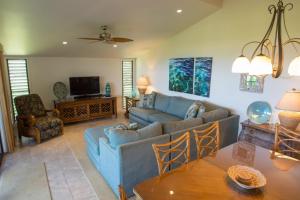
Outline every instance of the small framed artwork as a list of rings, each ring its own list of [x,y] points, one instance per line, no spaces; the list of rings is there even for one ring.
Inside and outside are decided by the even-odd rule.
[[[240,84],[240,90],[243,91],[251,92],[256,93],[263,93],[264,85],[264,77],[262,76],[257,76],[245,74],[243,74],[241,75]]]

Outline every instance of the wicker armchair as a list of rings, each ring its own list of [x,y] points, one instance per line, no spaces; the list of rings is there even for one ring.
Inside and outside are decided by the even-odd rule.
[[[18,134],[21,145],[22,143],[22,136],[29,137],[33,137],[38,144],[41,140],[45,140],[55,136],[63,134],[63,123],[61,119],[59,119],[59,111],[55,109],[53,110],[46,110],[42,101],[38,94],[31,94],[29,95],[17,96],[14,100],[16,108],[18,114],[17,119]],[[51,111],[52,115],[48,115]]]

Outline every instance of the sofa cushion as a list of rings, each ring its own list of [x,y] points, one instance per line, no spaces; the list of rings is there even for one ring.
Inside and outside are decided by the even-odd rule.
[[[150,124],[150,125],[136,131],[130,130],[114,129],[110,129],[109,133],[107,134],[110,146],[113,148],[116,148],[121,145],[127,143],[145,139],[150,138],[157,136],[162,135],[162,127],[160,123],[156,122],[157,123]]]
[[[100,155],[99,147],[99,143],[98,142],[100,137],[104,137],[106,138],[104,131],[106,129],[110,127],[111,126],[99,126],[101,127],[90,128],[86,129],[85,132],[84,137],[86,141],[89,148],[93,149],[94,152],[98,155]]]
[[[169,105],[169,104],[171,97],[158,93],[156,93],[155,103],[154,106],[155,110],[162,111],[162,112],[166,112]]]
[[[182,120],[181,118],[165,113],[160,113],[158,114],[153,114],[149,116],[149,121],[152,122],[162,122],[160,123],[164,122],[173,121],[178,121]]]
[[[229,116],[230,114],[229,110],[221,108],[218,108],[218,109],[203,113],[198,115],[197,117],[201,117],[202,118],[204,123],[205,123],[221,120]]]
[[[149,116],[153,114],[156,114],[161,113],[161,112],[151,109],[140,108],[136,107],[132,107],[129,112],[133,115],[143,119],[147,121],[149,120]]]
[[[189,108],[189,107],[196,101],[188,99],[181,97],[169,97],[170,99],[168,107],[166,111],[166,113],[168,113],[176,116],[182,119],[184,119],[186,113]]]
[[[193,127],[199,126],[203,124],[203,119],[201,118],[191,118],[193,119],[189,119],[180,121],[175,121],[167,122],[162,124],[163,128],[163,133],[166,134],[167,134],[178,131]]]
[[[140,98],[140,100],[137,105],[138,107],[143,108],[154,109],[154,106],[156,94],[157,93],[153,92],[150,94],[142,95]]]

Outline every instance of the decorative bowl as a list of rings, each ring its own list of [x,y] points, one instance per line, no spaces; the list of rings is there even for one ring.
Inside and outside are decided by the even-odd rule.
[[[246,166],[239,165],[235,165],[235,166],[230,167],[227,172],[229,177],[238,185],[243,188],[246,189],[254,189],[264,187],[266,184],[266,179],[263,174],[259,171],[250,167]]]
[[[247,115],[251,122],[255,123],[256,124],[263,124],[269,122],[272,115],[272,109],[269,103],[267,102],[261,101],[257,101],[250,104],[247,109]]]

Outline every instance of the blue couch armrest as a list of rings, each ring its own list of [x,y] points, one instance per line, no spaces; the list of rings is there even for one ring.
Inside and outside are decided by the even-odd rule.
[[[154,152],[152,148],[152,144],[159,144],[166,143],[170,141],[170,135],[163,135],[135,142],[129,143],[119,146],[118,151],[119,151],[120,171],[120,182],[125,189],[128,196],[133,196],[133,187],[139,183],[145,180],[158,175],[158,168],[157,163]]]
[[[113,149],[109,144],[107,139],[105,138],[99,138],[100,157],[100,164],[99,168],[100,172],[115,194],[118,195],[118,186],[120,183],[120,165],[118,149]]]

